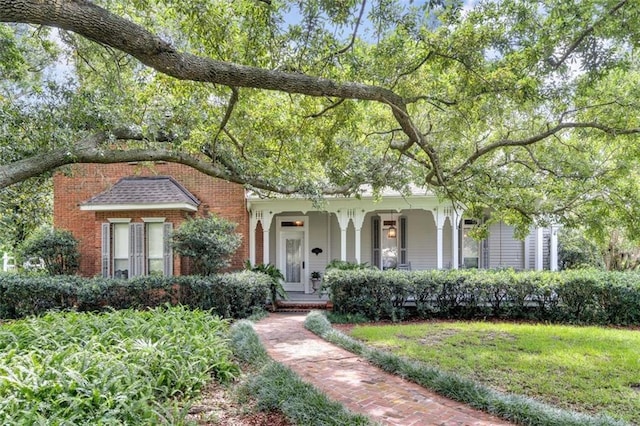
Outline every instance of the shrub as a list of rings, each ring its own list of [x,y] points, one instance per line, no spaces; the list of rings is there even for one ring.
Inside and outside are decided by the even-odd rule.
[[[34,258],[41,259],[44,263],[45,270],[51,275],[71,275],[75,273],[79,266],[79,261],[78,242],[69,231],[57,229],[45,228],[41,228],[29,236],[22,244],[19,250],[20,256],[26,260]]]
[[[235,232],[236,224],[218,216],[212,215],[207,217],[187,220],[173,233],[172,242],[174,250],[182,256],[191,259],[193,267],[193,273],[197,275],[212,275],[229,266],[231,256],[236,252],[241,242],[241,235]]]
[[[600,247],[594,242],[593,238],[588,238],[584,231],[580,229],[565,228],[559,233],[558,240],[558,263],[561,270],[585,268],[597,268],[602,269],[605,267],[603,258]]]
[[[144,276],[126,280],[97,278],[89,279],[78,277],[47,277],[43,276],[27,277],[14,274],[0,274],[0,318],[18,318],[30,315],[36,315],[52,309],[63,310],[97,311],[111,309],[141,308],[180,304],[212,312],[224,318],[245,318],[263,309],[269,293],[270,279],[265,275],[247,271],[238,273],[220,274],[205,277],[199,276],[162,277],[158,276]]]
[[[533,319],[544,321],[607,324],[640,324],[640,274],[629,272],[609,272],[587,269],[558,272],[539,271],[517,272],[510,270],[440,270],[404,272],[394,271],[381,271],[372,269],[344,270],[333,269],[326,272],[324,281],[334,305],[334,312],[343,315],[363,316],[371,320],[389,319],[393,320],[402,319],[410,308],[414,308],[415,315],[421,318],[479,318],[492,317],[518,319]]]
[[[272,264],[259,264],[252,266],[250,260],[247,260],[245,266],[246,269],[254,272],[258,272],[267,275],[270,279],[270,300],[272,305],[272,309],[275,310],[278,298],[283,299],[287,299],[287,294],[282,283],[285,279],[285,278],[281,271]]]
[[[0,274],[0,318],[19,318],[39,314],[52,309],[58,310],[71,309],[77,303],[77,291],[81,286],[82,278],[74,276],[60,276],[56,277],[40,276],[24,276],[16,274]]]
[[[344,314],[360,314],[374,320],[389,318],[396,320],[405,317],[404,305],[408,296],[410,286],[409,275],[403,272],[393,271],[382,271],[375,269],[329,269],[325,274],[325,285],[334,304],[334,312]]]

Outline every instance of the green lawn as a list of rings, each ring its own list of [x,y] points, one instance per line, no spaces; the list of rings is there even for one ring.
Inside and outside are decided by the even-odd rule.
[[[351,335],[374,346],[388,349],[397,354],[416,359],[448,372],[455,372],[501,391],[530,396],[563,408],[589,413],[605,413],[611,416],[640,424],[640,331],[584,327],[474,322],[433,322],[417,324],[376,326],[360,325],[351,330]]]

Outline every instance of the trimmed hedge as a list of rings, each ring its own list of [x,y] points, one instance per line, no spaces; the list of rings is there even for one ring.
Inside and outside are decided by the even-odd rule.
[[[405,272],[368,269],[364,270],[328,270],[324,276],[324,283],[334,304],[334,312],[341,314],[360,314],[372,320],[390,319],[395,320],[403,319],[411,311],[412,315],[424,319],[430,318],[463,319],[487,317],[575,323],[628,325],[640,323],[640,274],[627,272],[607,272],[595,270],[575,270],[559,272],[518,272],[511,270],[438,270]]]
[[[188,276],[166,277],[148,276],[136,277],[128,280],[95,278],[90,279],[74,276],[49,277],[45,276],[23,276],[15,274],[0,274],[0,318],[18,318],[30,315],[37,315],[49,310],[60,310],[97,311],[108,309],[119,309],[152,307],[168,304],[175,305],[179,304],[203,310],[210,310],[223,318],[245,318],[262,309],[268,299],[270,279],[267,275],[246,271],[242,272],[204,276]]]

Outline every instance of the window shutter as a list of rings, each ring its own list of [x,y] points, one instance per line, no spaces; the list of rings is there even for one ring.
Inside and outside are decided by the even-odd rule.
[[[380,248],[381,244],[380,229],[380,216],[373,216],[372,219],[372,265],[380,269],[381,269],[381,255]]]
[[[173,252],[171,244],[171,237],[173,229],[173,223],[164,223],[163,233],[164,241],[163,239],[164,262],[164,276],[173,276]]]
[[[400,245],[399,249],[400,251],[400,264],[408,264],[408,254],[407,250],[408,246],[407,217],[400,217],[399,221]]]
[[[130,272],[129,276],[132,277],[142,275],[145,273],[144,262],[144,223],[130,223],[129,254]]]
[[[481,259],[481,263],[478,268],[483,268],[488,269],[490,266],[490,251],[489,240],[490,239],[486,238],[481,241],[481,249],[480,247],[481,253],[480,252]],[[482,220],[483,224],[487,222],[490,217],[486,216]]]
[[[101,223],[101,245],[102,273],[102,277],[107,278],[111,277],[111,227],[110,223]]]

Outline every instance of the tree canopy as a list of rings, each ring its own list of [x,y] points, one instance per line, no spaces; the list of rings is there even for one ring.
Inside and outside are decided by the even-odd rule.
[[[606,223],[626,226],[631,235],[640,235],[636,219],[640,210],[638,191],[640,64],[640,3],[628,0],[440,0],[418,1],[370,0],[236,0],[196,0],[188,2],[165,0],[0,0],[0,94],[0,187],[6,187],[74,162],[175,161],[262,192],[298,193],[315,198],[328,194],[356,195],[363,184],[407,190],[410,184],[425,185],[468,209],[491,207],[498,218],[525,228],[534,221],[555,220],[570,224],[588,223],[603,234]]]

